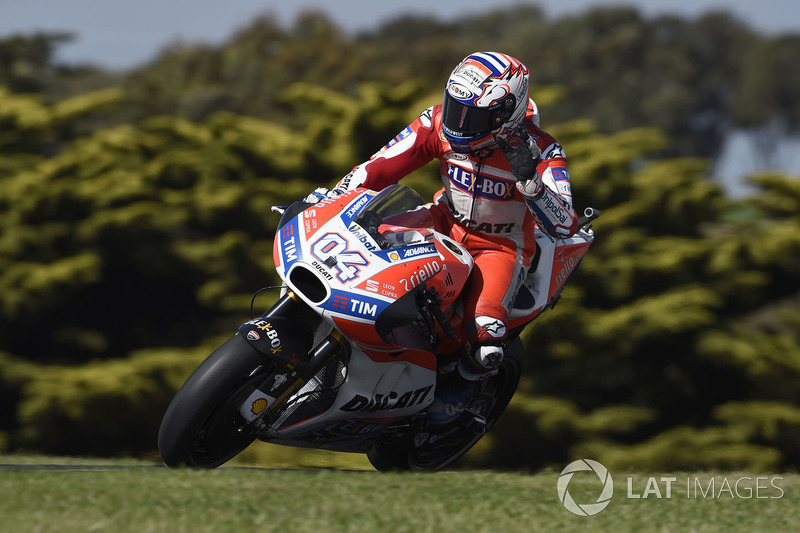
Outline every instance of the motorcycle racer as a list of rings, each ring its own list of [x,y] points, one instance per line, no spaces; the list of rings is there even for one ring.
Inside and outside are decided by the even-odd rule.
[[[438,389],[436,399],[428,412],[433,421],[447,422],[457,416],[474,392],[478,381],[494,374],[502,359],[508,326],[508,316],[515,296],[526,275],[536,248],[534,228],[538,227],[554,238],[567,238],[577,231],[577,216],[572,206],[572,196],[566,158],[562,147],[553,137],[540,128],[538,108],[529,95],[529,71],[522,62],[506,54],[494,52],[476,52],[465,57],[451,73],[445,87],[443,104],[430,107],[367,161],[357,166],[338,183],[334,193],[318,189],[306,201],[315,201],[338,192],[359,187],[380,190],[394,183],[434,159],[440,161],[440,175],[444,186],[427,206],[433,216],[437,230],[462,243],[474,258],[474,268],[464,294],[464,322],[468,325],[469,349],[458,359],[458,382]]]

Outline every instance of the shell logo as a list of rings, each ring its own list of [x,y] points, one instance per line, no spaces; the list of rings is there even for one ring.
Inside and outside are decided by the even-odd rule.
[[[267,407],[268,403],[267,399],[263,398],[256,398],[251,405],[251,412],[257,415],[261,414]]]

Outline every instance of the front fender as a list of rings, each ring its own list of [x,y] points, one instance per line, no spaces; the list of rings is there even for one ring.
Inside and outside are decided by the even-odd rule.
[[[303,302],[298,299],[289,291],[268,311],[260,317],[247,321],[239,327],[238,334],[257,351],[272,360],[293,370],[302,372],[308,363],[307,355],[312,348],[314,333],[322,318]]]

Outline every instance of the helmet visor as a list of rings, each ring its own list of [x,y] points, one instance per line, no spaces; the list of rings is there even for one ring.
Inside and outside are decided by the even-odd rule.
[[[443,125],[450,134],[457,136],[472,136],[477,134],[486,133],[502,125],[507,115],[506,106],[501,103],[489,108],[481,108],[461,103],[445,92],[443,108]]]

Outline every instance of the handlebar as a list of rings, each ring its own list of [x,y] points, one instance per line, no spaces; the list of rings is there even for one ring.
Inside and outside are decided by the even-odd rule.
[[[578,227],[579,229],[583,228],[599,217],[601,213],[598,209],[590,207],[584,208],[584,215],[578,219]]]

